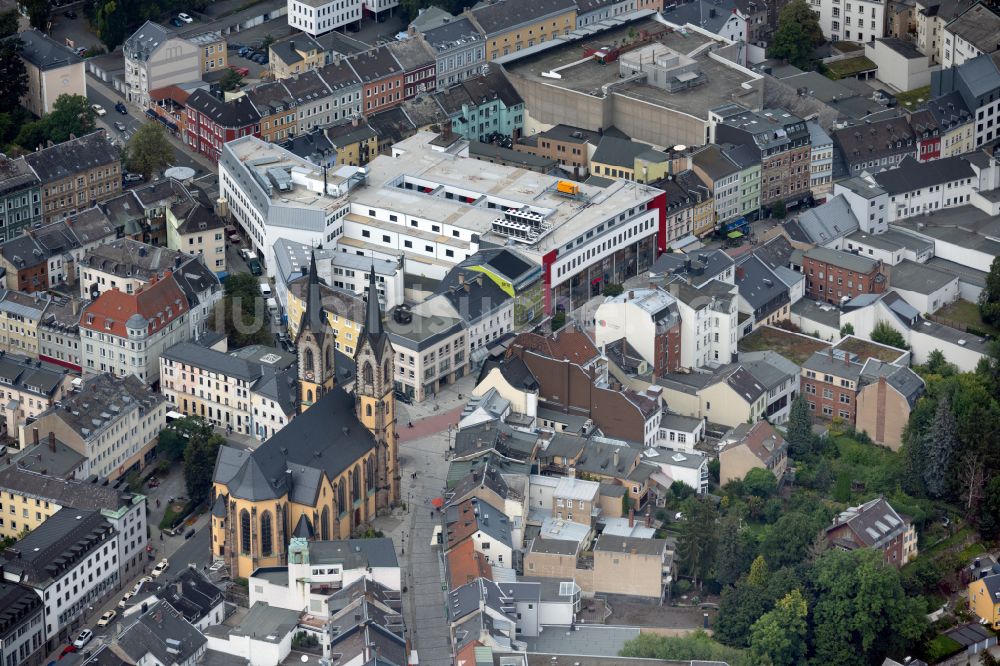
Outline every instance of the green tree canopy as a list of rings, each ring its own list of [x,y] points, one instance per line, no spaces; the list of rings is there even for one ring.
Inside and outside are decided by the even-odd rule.
[[[986,280],[986,284],[979,298],[979,307],[981,319],[986,323],[996,327],[1000,327],[1000,255],[993,259]]]
[[[811,582],[815,600],[813,611],[813,652],[816,663],[858,666],[881,662],[883,656],[905,647],[922,636],[927,626],[925,602],[918,598],[906,598],[897,568],[884,564],[882,552],[874,549],[862,549],[848,552],[832,548],[824,553],[813,568]]]
[[[682,572],[693,579],[696,585],[700,585],[710,574],[714,563],[716,544],[716,522],[719,514],[710,500],[693,497],[685,501],[683,505],[684,521],[681,526],[681,533],[678,543],[678,553]]]
[[[0,39],[8,37],[15,34],[19,31],[19,15],[16,9],[11,9],[0,13]]]
[[[765,468],[754,468],[748,471],[743,481],[743,488],[746,493],[764,499],[774,496],[777,492],[777,482],[772,472]]]
[[[0,112],[5,113],[12,112],[20,106],[20,98],[28,91],[28,78],[24,64],[18,53],[23,44],[20,39],[10,39],[0,42],[0,88],[3,92],[0,96]]]
[[[683,661],[701,660],[706,661],[723,661],[732,666],[749,666],[750,662],[742,651],[737,650],[720,645],[705,633],[700,630],[686,636],[661,636],[649,633],[644,633],[626,643],[618,655],[623,657],[644,658]]]
[[[148,181],[153,173],[164,170],[174,158],[173,148],[160,124],[148,122],[143,124],[132,136],[127,145],[125,153],[125,161],[128,171],[141,173]]]
[[[206,436],[201,431],[190,437],[184,452],[184,470],[186,486],[189,499],[196,503],[204,501],[208,496],[212,486],[214,469],[219,447],[226,442],[222,436],[213,433]]]
[[[233,347],[241,347],[253,344],[271,344],[273,340],[268,325],[268,315],[265,302],[260,292],[260,287],[257,278],[247,273],[233,273],[226,278],[224,289],[224,298],[217,304],[212,324],[213,330],[226,334]]]
[[[943,498],[948,490],[949,474],[950,466],[957,447],[957,425],[947,396],[943,396],[939,401],[933,422],[925,435],[923,447],[923,477],[925,486],[929,495],[935,498]]]
[[[769,664],[773,666],[796,666],[802,663],[807,650],[808,612],[808,605],[800,590],[796,589],[786,595],[778,601],[773,609],[760,617],[751,627],[750,646],[752,655],[756,663]]]
[[[792,403],[790,411],[786,434],[789,447],[789,452],[792,458],[799,458],[811,452],[814,438],[812,430],[811,417],[806,400],[802,394],[798,393]]]
[[[224,92],[229,92],[238,89],[243,83],[243,77],[236,70],[229,68],[224,74],[219,83],[220,90]]]
[[[29,22],[32,27],[44,32],[48,31],[48,26],[51,16],[51,6],[48,0],[20,0],[28,14]]]
[[[871,337],[872,341],[904,350],[910,349],[901,333],[886,322],[880,322],[872,329]]]
[[[806,70],[811,70],[813,49],[824,41],[817,15],[804,0],[792,0],[779,11],[778,26],[769,45],[769,57],[784,59],[793,66]]]
[[[176,420],[166,426],[159,434],[157,446],[157,453],[166,460],[176,462],[183,460],[185,451],[191,438],[199,438],[206,439],[212,435],[214,429],[208,422],[198,416],[188,416]]]
[[[776,523],[768,528],[761,544],[761,553],[772,567],[792,566],[797,565],[805,559],[812,544],[818,532],[824,525],[813,517],[800,511],[791,511],[781,516]]]

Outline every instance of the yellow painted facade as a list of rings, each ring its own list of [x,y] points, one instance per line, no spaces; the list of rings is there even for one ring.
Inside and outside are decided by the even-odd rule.
[[[336,336],[335,349],[349,356],[353,356],[363,327],[361,321],[330,311],[326,311],[327,321],[330,327]],[[295,294],[293,289],[288,288],[286,298],[286,308],[288,319],[288,334],[291,339],[297,338],[300,319],[305,309],[305,302]],[[358,298],[359,304],[362,299]]]
[[[563,13],[528,24],[523,24],[495,35],[488,35],[486,42],[486,56],[488,61],[492,61],[500,57],[550,40],[559,35],[566,35],[576,28],[577,12],[574,8]],[[467,10],[468,14],[474,18],[475,13]]]
[[[51,502],[36,498],[32,498],[18,492],[14,492],[4,489],[0,494],[0,538],[18,538],[25,533],[32,531],[38,527],[62,507]]]
[[[985,579],[996,578],[999,574],[994,574],[969,583],[968,590],[969,609],[977,615],[983,623],[994,629],[1000,629],[1000,599],[991,595]]]

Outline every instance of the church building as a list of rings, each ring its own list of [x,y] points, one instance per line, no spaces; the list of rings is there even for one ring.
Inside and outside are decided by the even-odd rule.
[[[372,269],[364,326],[354,357],[357,371],[353,394],[336,385],[334,333],[327,325],[320,298],[320,284],[313,257],[308,280],[307,299],[297,338],[300,414],[252,452],[223,445],[220,449],[214,473],[211,545],[213,558],[225,560],[233,577],[248,577],[256,568],[287,565],[287,548],[292,537],[327,540],[347,539],[401,499],[393,387],[394,353],[383,326],[374,273]]]

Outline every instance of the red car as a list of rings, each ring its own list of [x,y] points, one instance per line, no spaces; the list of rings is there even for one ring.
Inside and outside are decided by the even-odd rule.
[[[62,651],[60,655],[59,659],[70,653],[76,652],[78,649],[73,645],[69,643]]]
[[[241,76],[245,77],[249,75],[249,69],[244,67],[240,67],[231,63],[228,67],[237,72]]]

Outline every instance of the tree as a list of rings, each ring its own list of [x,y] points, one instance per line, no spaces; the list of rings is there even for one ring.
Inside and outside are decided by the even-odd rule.
[[[873,329],[870,337],[872,341],[904,350],[909,349],[901,333],[885,322],[879,322]]]
[[[812,570],[811,585],[814,599],[813,618],[813,651],[815,663],[855,666],[881,662],[885,654],[899,650],[922,636],[927,626],[925,602],[918,598],[907,598],[897,568],[884,564],[882,552],[874,549],[861,549],[850,552],[832,548],[821,556]]]
[[[1000,327],[1000,256],[994,258],[986,278],[986,284],[979,297],[979,306],[980,316],[983,322],[996,327]]]
[[[794,590],[778,601],[774,608],[765,614],[751,627],[750,646],[752,656],[759,663],[766,663],[772,666],[796,666],[802,662],[806,651],[808,605],[800,590]]]
[[[790,411],[787,429],[787,438],[789,445],[789,452],[792,458],[799,458],[812,451],[813,437],[811,418],[807,403],[802,393],[798,393],[793,401]]]
[[[761,543],[761,553],[769,564],[774,567],[791,566],[798,564],[805,559],[817,533],[821,527],[813,518],[800,511],[792,511],[781,516],[775,524],[769,527]]]
[[[157,452],[162,458],[171,462],[178,462],[182,460],[189,441],[194,437],[208,438],[213,432],[212,426],[202,418],[195,416],[186,416],[167,425],[160,433],[158,437]]]
[[[261,50],[267,52],[271,44],[275,43],[275,39],[272,35],[268,34],[262,39],[261,45]]]
[[[621,284],[613,283],[609,283],[604,286],[603,292],[604,296],[612,297],[617,296],[623,293],[624,288]]]
[[[48,26],[51,16],[51,6],[48,0],[21,0],[21,3],[27,12],[29,20],[30,26],[44,32],[48,32]]]
[[[551,327],[552,331],[557,331],[564,327],[566,323],[566,314],[561,311],[554,314],[551,319]]]
[[[13,9],[0,13],[0,39],[8,37],[15,34],[19,31],[19,16],[16,9]]]
[[[772,472],[765,468],[754,468],[748,471],[743,481],[743,486],[745,493],[765,499],[777,494],[777,482]]]
[[[752,546],[739,527],[739,519],[731,516],[724,521],[720,533],[717,549],[715,571],[715,580],[721,585],[730,585],[735,584],[751,564]]]
[[[852,324],[848,322],[843,325],[840,329],[840,335],[843,337],[850,335],[854,335],[854,328]]]
[[[771,217],[778,219],[783,219],[787,213],[786,206],[783,200],[776,200],[771,206]]]
[[[939,399],[933,422],[923,438],[923,478],[928,494],[935,498],[942,498],[947,491],[951,461],[957,445],[956,433],[957,428],[954,416],[951,410],[950,401],[945,395]]]
[[[228,276],[225,282],[223,299],[217,304],[212,327],[216,332],[225,333],[233,347],[241,347],[253,344],[269,344],[273,341],[267,325],[268,321],[266,306],[262,296],[257,278],[247,273],[235,273]]]
[[[739,651],[720,645],[704,632],[699,630],[685,636],[662,636],[650,633],[644,633],[626,642],[619,654],[621,657],[648,658],[664,660],[725,662],[732,666],[749,666],[745,655]]]
[[[207,436],[200,432],[190,438],[184,452],[184,467],[185,481],[189,500],[195,503],[200,503],[207,498],[212,485],[214,468],[219,448],[226,440],[219,435],[213,433]]]
[[[161,171],[170,164],[174,157],[173,148],[167,139],[163,129],[159,123],[145,123],[134,133],[128,142],[125,154],[125,163],[128,171],[141,173],[145,179],[149,180],[153,172]]]
[[[979,528],[982,535],[992,538],[1000,528],[1000,475],[992,477],[987,483],[983,501],[980,506]]]
[[[243,77],[236,70],[229,68],[224,74],[219,83],[220,90],[224,92],[234,91],[243,85]]]
[[[683,573],[691,577],[699,589],[704,580],[709,576],[714,562],[716,543],[716,529],[717,511],[710,501],[697,498],[691,498],[685,501],[683,513],[686,519],[681,527],[681,533],[678,543],[678,555]]]
[[[28,91],[28,78],[24,63],[18,54],[23,45],[20,39],[10,39],[0,42],[0,89],[3,93],[0,97],[0,112],[8,113],[13,111],[20,106],[20,98]]]
[[[801,69],[811,70],[813,48],[823,42],[823,37],[818,20],[818,16],[804,0],[793,0],[780,10],[778,18],[778,26],[770,43],[769,56],[773,58],[780,58]]]
[[[928,375],[938,375],[944,377],[949,377],[955,375],[958,371],[956,366],[948,361],[941,350],[935,349],[928,355],[928,359],[926,363],[916,368],[921,374]]]
[[[53,104],[52,111],[44,118],[38,122],[42,124],[46,141],[50,140],[54,143],[61,143],[69,140],[72,136],[79,137],[91,132],[96,128],[95,120],[96,115],[87,99],[80,95],[60,95]],[[26,149],[33,150],[37,145],[21,143]],[[17,139],[20,144],[21,133]]]

